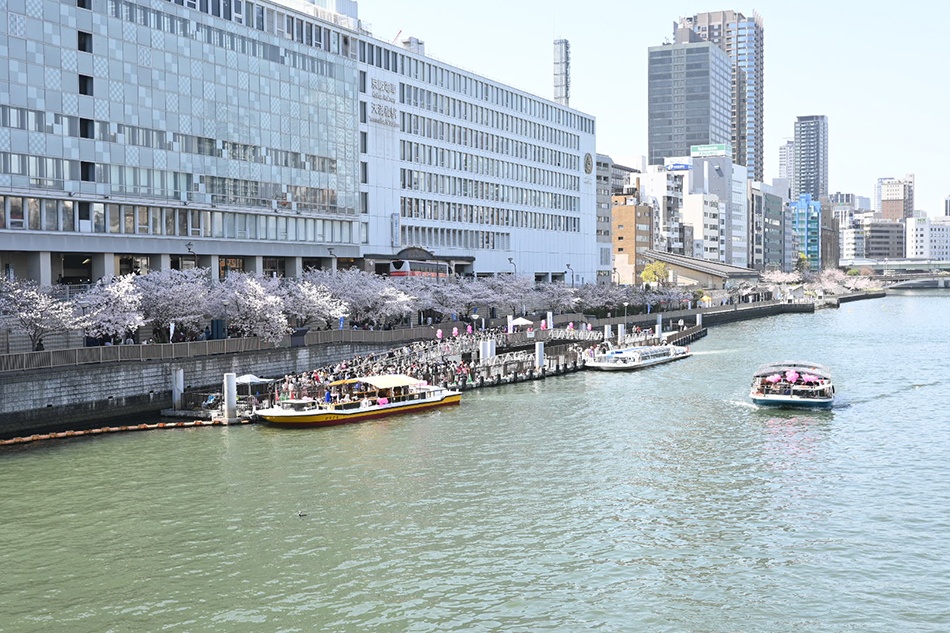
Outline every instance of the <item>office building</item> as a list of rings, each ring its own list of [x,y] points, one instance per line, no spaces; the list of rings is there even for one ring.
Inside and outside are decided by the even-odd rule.
[[[865,258],[880,261],[886,259],[901,259],[905,257],[906,248],[905,231],[905,224],[901,221],[881,219],[865,216],[858,220],[859,226],[863,230],[864,238]]]
[[[612,197],[630,191],[632,196],[639,196],[638,183],[630,177],[639,173],[637,169],[616,163],[607,155],[597,153],[596,162],[597,204],[597,223],[596,232],[599,254],[596,271],[596,283],[609,283],[615,266],[612,228],[614,203]]]
[[[915,178],[913,174],[909,174],[902,178],[889,178],[880,180],[880,209],[881,217],[885,219],[900,220],[913,217],[914,211]]]
[[[795,152],[794,154],[795,145],[793,140],[787,140],[779,149],[779,178],[787,179],[794,182],[795,164]]]
[[[639,195],[642,202],[651,205],[654,211],[653,224],[653,250],[684,255],[693,256],[693,238],[692,227],[682,222],[682,215],[685,181],[692,165],[676,163],[668,165],[648,166],[647,170],[639,177]]]
[[[749,179],[762,181],[764,173],[764,30],[762,18],[755,12],[750,18],[738,12],[730,10],[700,13],[680,19],[679,27],[696,32],[703,39],[714,43],[729,55],[732,66],[733,97],[731,131],[731,142],[733,150],[733,163],[747,167]]]
[[[828,128],[827,117],[823,115],[798,116],[794,128],[794,176],[792,190],[792,199],[797,200],[801,195],[809,194],[815,203],[828,193]]]
[[[782,180],[777,187],[774,181],[772,185],[750,180],[748,189],[750,226],[749,232],[750,256],[749,267],[762,271],[775,271],[790,272],[794,266],[793,233],[787,194],[787,188]]]
[[[713,43],[700,40],[694,33],[679,29],[677,43],[650,47],[648,53],[648,165],[663,165],[666,158],[688,156],[692,145],[731,144],[732,81],[731,63],[726,53]],[[685,41],[679,42],[680,34]]]
[[[652,235],[653,209],[651,205],[642,204],[636,194],[612,196],[612,234],[614,258],[613,279],[615,283],[626,285],[640,285],[642,272],[649,261],[642,256],[644,252],[651,249],[653,239]]]
[[[0,78],[0,258],[5,273],[49,283],[54,279],[83,281],[136,271],[202,266],[220,276],[230,269],[293,277],[308,267],[353,266],[379,271],[408,248],[424,257],[443,261],[460,274],[489,275],[516,270],[545,280],[563,274],[565,261],[571,261],[579,279],[594,280],[597,261],[593,117],[425,56],[424,42],[411,37],[397,44],[375,39],[359,22],[354,1],[214,2],[77,1],[73,4],[36,0],[11,16],[0,36],[11,69]]]
[[[905,220],[905,257],[932,260],[950,261],[950,216],[939,216],[934,218],[914,217]]]
[[[822,225],[821,218],[821,204],[817,199],[813,199],[810,193],[805,193],[790,203],[793,235],[795,239],[796,259],[806,258],[807,269],[816,273],[822,269],[821,252]]]

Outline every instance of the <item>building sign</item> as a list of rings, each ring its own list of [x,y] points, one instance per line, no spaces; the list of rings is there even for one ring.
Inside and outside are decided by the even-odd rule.
[[[692,165],[687,163],[674,163],[668,164],[664,168],[668,171],[683,171],[692,169]]]
[[[396,84],[379,79],[372,79],[371,83],[372,95],[374,99],[388,101],[392,103],[396,103]]]
[[[705,145],[692,145],[690,149],[690,157],[705,157],[722,156],[731,155],[731,148],[726,144],[709,144]]]
[[[398,111],[396,107],[377,103],[372,103],[370,109],[369,122],[372,123],[397,128],[399,127],[398,116]]]
[[[586,174],[591,174],[593,170],[593,159],[591,153],[586,153],[584,160],[584,170]]]

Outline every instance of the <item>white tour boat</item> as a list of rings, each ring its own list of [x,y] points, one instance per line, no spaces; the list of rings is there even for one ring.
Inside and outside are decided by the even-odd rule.
[[[661,345],[659,346],[644,346],[615,349],[610,349],[598,352],[586,361],[585,367],[605,371],[634,370],[682,359],[692,355],[688,347],[669,345]]]
[[[813,363],[801,361],[787,361],[763,365],[755,372],[752,383],[750,397],[756,405],[803,408],[826,408],[832,406],[835,395],[835,388],[833,384],[830,371],[827,367]]]

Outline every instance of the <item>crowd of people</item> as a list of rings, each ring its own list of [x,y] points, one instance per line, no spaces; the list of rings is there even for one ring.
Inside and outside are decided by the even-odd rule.
[[[493,363],[498,358],[466,361],[465,357],[478,350],[482,341],[494,341],[496,348],[508,347],[508,336],[502,327],[468,333],[460,333],[453,337],[411,343],[378,355],[358,356],[348,361],[320,367],[314,370],[286,376],[276,382],[270,393],[277,399],[293,399],[308,398],[316,400],[325,400],[329,392],[332,399],[336,395],[333,383],[363,376],[398,374],[408,375],[430,384],[453,384],[474,383],[480,369]],[[582,345],[574,343],[569,351],[578,359],[583,351]]]

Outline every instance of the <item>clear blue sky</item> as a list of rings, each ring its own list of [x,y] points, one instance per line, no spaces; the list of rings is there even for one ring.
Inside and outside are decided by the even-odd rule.
[[[947,66],[945,7],[940,3],[915,0],[877,5],[856,2],[770,1],[745,6],[715,3],[536,0],[481,0],[475,3],[440,0],[359,0],[359,15],[378,39],[390,41],[412,35],[424,41],[428,55],[543,97],[552,98],[553,38],[567,38],[572,45],[572,107],[597,117],[597,149],[623,164],[646,154],[646,79],[647,49],[672,35],[672,23],[683,15],[727,9],[762,15],[765,29],[765,180],[778,176],[778,147],[793,134],[793,123],[797,115],[823,114],[829,117],[829,189],[872,197],[874,180],[881,176],[917,175],[916,207],[932,217],[943,214],[943,200],[950,192],[947,151],[950,146],[950,71]]]

